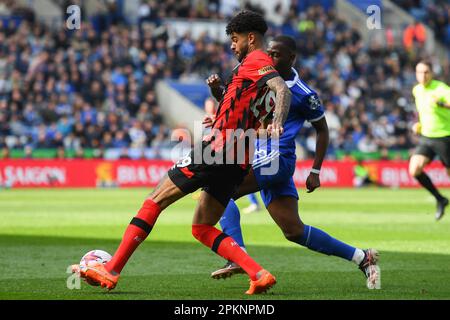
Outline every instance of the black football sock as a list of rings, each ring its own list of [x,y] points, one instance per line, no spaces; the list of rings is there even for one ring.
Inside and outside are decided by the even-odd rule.
[[[435,197],[437,201],[442,201],[444,198],[439,192],[434,185],[428,175],[424,172],[423,172],[418,176],[416,178],[421,185],[425,188]]]

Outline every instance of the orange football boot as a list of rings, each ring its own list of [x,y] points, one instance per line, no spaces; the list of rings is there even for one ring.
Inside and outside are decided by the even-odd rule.
[[[276,284],[276,280],[274,276],[269,272],[264,269],[259,272],[260,276],[258,280],[252,281],[254,280],[250,280],[250,287],[246,292],[246,294],[250,295],[263,293],[267,291],[269,289]]]
[[[111,290],[115,288],[119,279],[120,275],[114,275],[107,271],[104,265],[99,263],[87,268],[84,270],[80,270],[80,276],[85,279],[88,284],[95,286],[101,285],[100,286]]]

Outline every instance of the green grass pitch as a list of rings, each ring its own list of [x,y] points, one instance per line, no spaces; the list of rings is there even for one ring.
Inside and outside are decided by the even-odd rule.
[[[330,189],[322,188],[311,194],[300,191],[300,213],[304,222],[320,228],[339,239],[360,248],[375,247],[381,252],[382,289],[371,291],[366,288],[363,275],[354,264],[335,257],[322,255],[287,242],[266,211],[242,216],[243,230],[249,253],[262,265],[277,277],[278,284],[267,294],[249,297],[244,294],[248,287],[248,277],[241,274],[226,280],[212,280],[209,273],[225,262],[192,237],[190,228],[195,202],[189,195],[162,213],[151,235],[137,250],[122,273],[121,279],[115,290],[108,292],[81,282],[81,289],[67,289],[67,266],[77,263],[82,255],[91,249],[103,249],[113,254],[131,218],[139,208],[149,190],[143,189],[113,189],[63,190],[38,189],[26,190],[0,190],[0,299],[240,299],[244,300],[261,299],[450,299],[450,212],[439,222],[434,221],[435,204],[425,190],[357,189]],[[238,202],[241,208],[247,204],[247,198]],[[443,190],[446,195],[450,196],[450,190]]]

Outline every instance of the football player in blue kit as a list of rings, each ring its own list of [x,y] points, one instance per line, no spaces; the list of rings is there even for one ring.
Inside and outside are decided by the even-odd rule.
[[[364,250],[350,246],[332,237],[320,229],[304,224],[301,220],[298,213],[298,194],[293,179],[296,161],[295,148],[295,139],[305,121],[309,121],[316,131],[316,152],[312,168],[306,182],[307,193],[312,192],[320,186],[319,172],[328,146],[329,135],[323,108],[317,94],[300,79],[297,71],[293,68],[296,57],[296,43],[294,39],[288,36],[281,35],[274,38],[269,44],[267,51],[268,55],[273,59],[275,67],[290,89],[292,96],[289,114],[284,126],[284,132],[280,137],[278,142],[267,140],[257,140],[252,168],[230,201],[220,222],[223,232],[231,237],[245,250],[240,223],[240,212],[234,201],[245,195],[260,191],[261,197],[268,211],[287,239],[291,241],[314,251],[329,255],[337,256],[357,264],[366,277],[367,287],[371,289],[380,289],[380,270],[377,264],[379,257],[377,250],[373,249]],[[225,278],[244,271],[239,266],[229,260],[224,267],[210,274],[215,279]],[[222,97],[221,82],[217,75],[212,75],[207,81],[213,95],[219,102]],[[266,174],[275,160],[279,169],[273,174]]]

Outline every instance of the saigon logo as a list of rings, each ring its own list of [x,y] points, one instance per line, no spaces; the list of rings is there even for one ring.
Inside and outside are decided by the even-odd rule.
[[[271,71],[274,71],[275,70],[274,67],[269,65],[270,66],[266,66],[258,70],[258,74],[261,75],[265,74]]]

